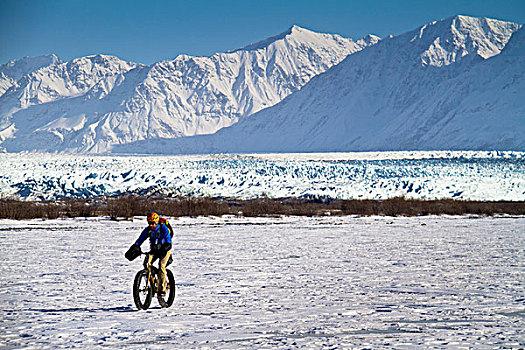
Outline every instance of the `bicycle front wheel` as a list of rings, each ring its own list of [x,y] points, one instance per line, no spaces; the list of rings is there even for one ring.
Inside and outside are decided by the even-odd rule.
[[[145,269],[138,272],[135,277],[133,288],[133,294],[134,300],[136,307],[140,310],[144,310],[148,309],[151,303],[153,295],[153,286],[148,281],[148,271]]]

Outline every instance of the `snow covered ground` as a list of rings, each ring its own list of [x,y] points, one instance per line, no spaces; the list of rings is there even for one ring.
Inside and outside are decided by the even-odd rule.
[[[480,200],[525,200],[525,152],[459,152],[438,151],[434,152],[402,152],[271,154],[178,156],[108,156],[33,154],[0,154],[0,196],[27,199],[53,199],[63,197],[86,197],[127,193],[179,195],[250,198],[266,195],[270,197],[324,197],[350,199],[380,199],[402,196],[410,198],[433,199],[450,198]]]
[[[434,217],[405,218],[375,217],[190,218],[172,219],[176,234],[174,273],[178,287],[176,302],[170,309],[160,309],[155,300],[148,311],[135,311],[131,291],[132,280],[142,262],[129,262],[122,256],[146,222],[143,217],[134,221],[113,222],[103,218],[58,220],[0,221],[0,348],[35,348],[39,349],[108,347],[129,349],[202,348],[384,348],[525,348],[525,218]]]

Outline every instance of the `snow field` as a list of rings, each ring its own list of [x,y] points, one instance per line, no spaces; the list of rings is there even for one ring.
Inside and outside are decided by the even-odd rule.
[[[155,299],[148,311],[137,311],[133,304],[131,290],[134,275],[141,267],[141,261],[128,262],[123,255],[145,225],[144,217],[133,221],[113,222],[103,218],[58,220],[0,221],[0,252],[4,258],[0,270],[0,347],[51,349],[68,347],[79,348],[105,347],[162,349],[167,348],[330,348],[338,346],[344,348],[469,348],[524,347],[525,309],[525,218],[425,217],[413,218],[367,217],[308,218],[298,217],[260,218],[200,218],[171,219],[176,233],[173,265],[178,291],[174,305],[168,309],[160,309]]]

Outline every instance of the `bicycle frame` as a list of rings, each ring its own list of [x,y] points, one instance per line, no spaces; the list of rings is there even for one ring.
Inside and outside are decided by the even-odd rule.
[[[158,278],[157,279],[158,273],[158,269],[152,264],[144,264],[145,268],[148,272],[147,277],[146,289],[150,287],[150,282],[153,287],[153,291],[154,295],[157,294],[158,290],[157,288],[158,286],[157,282]],[[150,254],[149,252],[145,253],[141,253],[145,255],[147,255],[146,256]]]

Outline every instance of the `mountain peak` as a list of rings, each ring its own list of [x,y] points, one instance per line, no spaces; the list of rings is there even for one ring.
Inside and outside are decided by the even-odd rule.
[[[288,30],[289,35],[290,34],[301,33],[307,32],[305,33],[316,33],[312,31],[305,28],[301,27],[297,25],[292,25]]]
[[[448,20],[464,22],[475,22],[480,19],[485,17],[474,17],[466,15],[458,14],[459,15],[455,15],[448,18]],[[447,20],[446,18],[445,20]]]
[[[515,23],[486,18],[480,18],[461,15],[457,15],[440,20],[428,23],[413,31],[407,33],[400,36],[409,39],[410,42],[417,45],[421,48],[420,55],[422,66],[434,66],[439,67],[448,65],[467,55],[474,54],[484,59],[497,55],[506,44],[513,32],[519,29],[520,25]]]
[[[93,55],[89,55],[73,59],[74,62],[89,61],[96,63],[117,62],[125,62],[125,61],[116,56],[104,54],[95,54]]]
[[[48,55],[32,56],[25,56],[22,58],[10,61],[4,64],[0,65],[0,69],[7,69],[12,68],[18,66],[42,66],[49,65],[63,62],[54,54],[46,54]]]
[[[290,37],[299,39],[300,40],[316,37],[324,35],[334,35],[332,34],[324,34],[315,32],[297,25],[293,25],[285,31],[275,36],[270,37],[261,41],[253,43],[232,52],[241,51],[251,51],[256,50],[263,49],[276,42]]]
[[[357,44],[360,45],[367,46],[374,45],[380,41],[381,39],[381,38],[377,36],[372,34],[369,34],[365,36],[357,41]]]
[[[48,54],[50,55],[34,56],[27,56],[17,60],[12,60],[0,66],[0,96],[2,95],[21,78],[44,67],[52,66],[63,62],[54,54]]]

